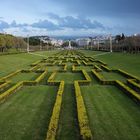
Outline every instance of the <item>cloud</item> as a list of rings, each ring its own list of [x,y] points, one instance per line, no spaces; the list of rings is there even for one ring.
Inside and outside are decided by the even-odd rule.
[[[51,13],[48,14],[49,18],[56,20],[59,26],[59,27],[64,28],[80,29],[94,29],[98,28],[105,29],[105,28],[102,24],[95,20],[93,21],[90,19],[85,17],[85,18],[81,16],[74,17],[72,16],[61,17],[55,14]]]
[[[29,26],[35,28],[46,29],[50,31],[59,30],[65,30],[67,28],[75,30],[83,29],[87,30],[88,29],[105,29],[105,27],[99,22],[94,20],[93,22],[91,19],[90,19],[78,16],[76,17],[71,16],[61,17],[55,14],[51,13],[48,14],[48,15],[50,19],[50,20],[46,19],[42,20],[40,20],[31,24],[24,23],[22,24],[16,24],[18,23],[14,20],[13,19],[12,23],[8,23],[2,20],[0,20],[0,29],[13,28],[24,28]],[[51,21],[52,20],[51,19],[55,20],[55,22]]]
[[[140,17],[140,7],[139,9],[140,1],[138,0],[103,0],[72,0],[68,1],[64,0],[61,0],[61,2],[59,1],[55,1],[55,4],[62,8],[62,6],[64,11],[65,9],[65,13],[74,14],[83,14],[81,15],[86,16],[107,17],[112,17],[123,18],[127,16],[127,17],[131,18],[132,15],[136,17]]]
[[[46,20],[41,20],[30,25],[30,26],[38,28],[45,28],[49,30],[60,30],[60,27],[52,22],[45,19]]]
[[[2,20],[0,20],[0,29],[2,30],[6,28],[9,28],[9,24],[6,22]]]

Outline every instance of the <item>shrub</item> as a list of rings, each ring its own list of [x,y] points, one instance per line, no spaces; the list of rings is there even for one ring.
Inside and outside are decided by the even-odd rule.
[[[4,93],[0,94],[0,101],[5,100],[8,96],[12,94],[18,90],[22,87],[23,87],[23,81],[19,82],[15,85],[6,91]]]
[[[78,81],[74,81],[75,90],[76,98],[77,107],[78,119],[80,130],[80,134],[83,140],[89,140],[87,139],[91,140],[92,138],[92,134],[89,126],[89,122],[86,110],[83,99],[81,93],[81,92]]]
[[[47,69],[34,81],[38,83],[40,82],[44,79],[47,74]]]
[[[139,101],[140,101],[140,95],[129,87],[127,86],[123,83],[117,80],[116,80],[115,84],[118,88],[122,90],[127,94]]]
[[[61,81],[60,84],[59,89],[57,93],[56,101],[54,106],[51,118],[49,126],[47,133],[47,135],[46,140],[55,140],[56,135],[58,126],[59,118],[61,110],[62,99],[62,95],[64,91],[64,81]]]
[[[113,71],[112,70],[106,66],[102,65],[101,66],[102,68],[109,72]]]
[[[22,71],[20,70],[18,70],[6,76],[1,78],[0,81],[7,80],[12,77],[16,75]]]

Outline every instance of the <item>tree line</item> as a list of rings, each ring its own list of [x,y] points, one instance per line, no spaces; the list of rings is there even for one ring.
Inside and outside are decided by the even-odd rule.
[[[2,52],[9,51],[7,50],[13,48],[17,50],[25,48],[27,45],[23,38],[19,37],[16,37],[12,35],[8,34],[0,34],[0,52]]]
[[[139,34],[138,36],[126,36],[122,33],[121,35],[116,35],[114,39],[112,41],[112,50],[116,52],[120,52],[133,53],[139,53],[140,51],[140,38]],[[106,51],[110,51],[110,39],[106,40],[101,40],[99,44],[96,43],[96,45],[93,45],[85,46],[86,49],[97,50]]]

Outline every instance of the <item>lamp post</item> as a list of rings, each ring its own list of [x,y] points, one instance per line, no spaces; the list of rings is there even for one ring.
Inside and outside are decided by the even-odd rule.
[[[110,33],[110,52],[112,52],[112,35]]]
[[[97,38],[98,40],[98,51],[100,47],[100,44],[99,37]]]
[[[30,47],[29,40],[29,35],[27,35],[27,52],[28,54],[30,50],[29,47]]]
[[[40,38],[40,51],[42,51],[42,47],[41,40]]]

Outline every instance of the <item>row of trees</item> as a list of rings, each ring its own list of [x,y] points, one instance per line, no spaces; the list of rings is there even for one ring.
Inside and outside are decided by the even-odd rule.
[[[0,34],[0,52],[4,52],[11,48],[15,48],[16,50],[23,49],[27,46],[26,42],[22,39],[24,38],[16,37],[12,36],[14,35],[4,34]]]
[[[140,36],[126,36],[123,34],[121,35],[116,35],[114,39],[113,37],[112,44],[112,49],[113,51],[122,52],[135,53],[139,53],[140,51]],[[98,41],[101,43],[97,44],[96,42],[96,45],[85,46],[86,50],[87,49],[97,50],[110,51],[110,39],[106,40],[102,40]]]
[[[120,40],[117,42],[113,43],[113,48],[115,51],[119,51],[132,53],[136,53],[140,52],[140,36],[131,36],[129,37],[125,37],[124,39]]]

